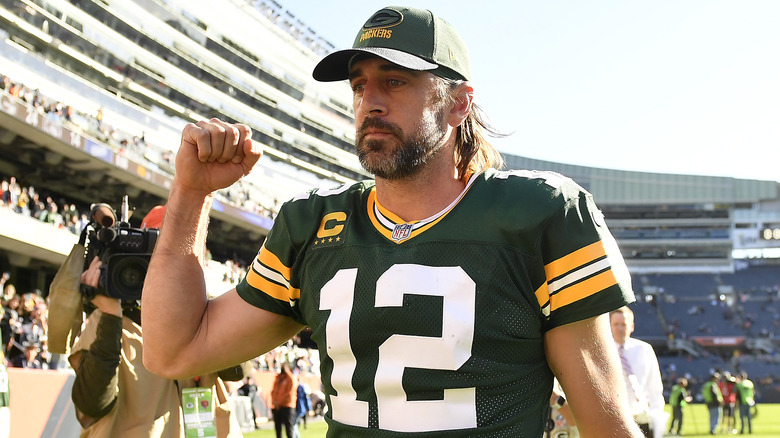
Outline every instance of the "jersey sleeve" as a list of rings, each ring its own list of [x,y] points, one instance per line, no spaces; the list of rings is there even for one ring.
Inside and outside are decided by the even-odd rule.
[[[293,273],[293,267],[301,248],[294,244],[290,228],[287,221],[288,209],[289,203],[283,206],[275,221],[273,226],[243,280],[236,287],[239,296],[250,304],[268,311],[292,318],[301,324],[305,324],[296,304],[300,298],[300,289],[294,286]]]
[[[597,316],[615,309],[634,301],[629,272],[615,241],[607,227],[603,215],[594,203],[592,196],[574,183],[570,183],[560,189],[565,205],[556,211],[544,226],[540,245],[543,259],[546,281],[536,293],[543,313],[548,319],[548,329]]]

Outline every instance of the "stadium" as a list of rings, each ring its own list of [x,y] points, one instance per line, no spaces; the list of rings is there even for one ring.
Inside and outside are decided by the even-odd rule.
[[[212,209],[208,247],[211,257],[208,276],[211,290],[227,290],[235,284],[260,247],[282,202],[310,188],[334,186],[369,178],[354,155],[354,120],[350,95],[344,83],[317,83],[310,77],[314,64],[335,47],[274,1],[231,1],[210,15],[194,15],[181,0],[136,0],[132,1],[0,0],[0,178],[3,182],[3,205],[0,209],[0,267],[20,294],[35,292],[45,298],[52,279],[77,239],[92,204],[107,203],[118,209],[125,196],[129,205],[128,221],[134,228],[151,208],[164,203],[172,181],[174,157],[183,125],[214,117],[251,126],[254,140],[263,146],[264,155],[255,171],[241,182],[219,193]],[[777,379],[780,321],[780,184],[776,181],[626,171],[572,165],[505,155],[508,169],[554,170],[575,180],[594,195],[631,271],[635,295],[636,337],[652,344],[659,358],[666,392],[678,377],[689,375],[696,389],[715,370],[746,371],[756,385],[760,403],[780,403]],[[266,41],[263,52],[253,51],[255,40]]]

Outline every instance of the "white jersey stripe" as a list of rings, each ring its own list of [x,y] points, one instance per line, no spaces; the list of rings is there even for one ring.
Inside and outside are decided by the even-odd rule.
[[[549,293],[551,297],[560,290],[583,279],[600,271],[607,269],[611,267],[610,261],[606,258],[605,258],[593,263],[582,267],[554,281],[549,283]]]
[[[268,268],[260,263],[256,258],[252,267],[260,276],[264,277],[270,281],[277,283],[283,286],[288,289],[290,289],[290,285],[288,281],[284,277],[284,276],[277,272]]]

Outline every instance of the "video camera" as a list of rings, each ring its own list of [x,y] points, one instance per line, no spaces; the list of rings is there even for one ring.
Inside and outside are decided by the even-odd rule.
[[[91,300],[97,294],[102,294],[125,301],[140,300],[144,282],[150,259],[160,231],[156,228],[140,229],[131,227],[128,221],[128,196],[123,197],[120,221],[118,222],[114,211],[107,203],[92,204],[88,226],[84,267],[85,271],[93,259],[98,256],[102,263],[98,287],[94,288],[82,284],[80,290],[82,294],[87,300]]]

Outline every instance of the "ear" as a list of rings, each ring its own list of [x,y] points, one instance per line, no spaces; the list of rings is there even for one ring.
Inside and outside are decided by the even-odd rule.
[[[474,90],[468,82],[462,82],[453,92],[454,98],[454,103],[450,110],[448,123],[454,127],[460,126],[470,113],[472,108]]]

